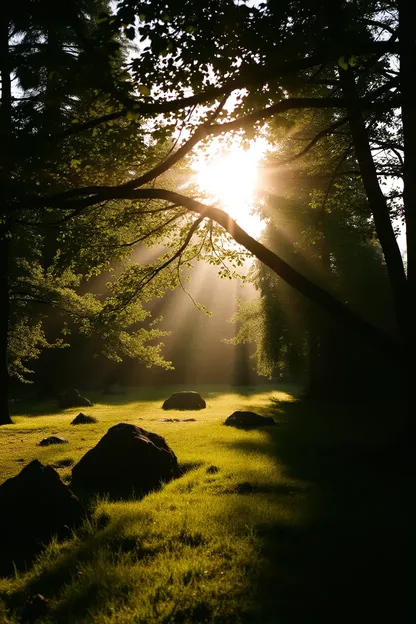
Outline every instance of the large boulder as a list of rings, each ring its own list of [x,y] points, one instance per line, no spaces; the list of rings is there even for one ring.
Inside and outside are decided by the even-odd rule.
[[[171,409],[184,410],[198,410],[206,408],[206,404],[205,400],[201,397],[199,393],[192,391],[184,391],[173,393],[167,400],[166,399],[161,407],[165,410]]]
[[[0,487],[0,549],[1,555],[0,574],[7,574],[13,570],[13,561],[19,566],[25,562],[29,562],[54,535],[62,538],[70,535],[70,530],[80,524],[84,516],[84,509],[80,501],[61,480],[58,473],[50,466],[45,466],[35,459],[29,464],[16,476],[5,481]]]
[[[71,486],[75,491],[85,495],[93,493],[108,494],[113,498],[120,498],[134,496],[140,496],[160,487],[162,482],[167,482],[179,476],[180,472],[176,456],[161,436],[131,424],[121,423],[111,427],[95,447],[88,451],[73,468]]]
[[[76,389],[71,389],[61,393],[59,397],[59,408],[83,407],[87,407],[92,406],[92,403],[86,398],[80,395],[79,391]]]
[[[237,410],[231,415],[227,418],[224,424],[228,426],[232,426],[240,428],[255,428],[265,426],[273,426],[276,424],[272,417],[265,417],[251,411],[241,410]]]

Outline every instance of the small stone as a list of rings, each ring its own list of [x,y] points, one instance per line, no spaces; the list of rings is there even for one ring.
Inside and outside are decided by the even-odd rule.
[[[53,435],[55,436],[50,436],[41,440],[39,443],[39,446],[45,446],[61,444],[66,444],[69,442],[65,438],[58,436]]]
[[[71,422],[72,425],[85,424],[97,423],[98,419],[92,416],[84,414],[81,411]]]
[[[168,423],[175,422],[180,422],[180,420],[176,418],[163,418],[156,420],[159,422],[170,422]]]

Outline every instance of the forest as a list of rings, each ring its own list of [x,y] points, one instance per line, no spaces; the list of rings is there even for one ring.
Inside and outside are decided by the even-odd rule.
[[[340,623],[364,600],[362,616],[378,622],[384,609],[397,621],[411,621],[405,559],[413,550],[409,493],[414,467],[415,419],[413,401],[416,341],[416,113],[414,102],[416,38],[411,0],[122,0],[68,0],[64,5],[43,0],[6,0],[0,16],[0,255],[0,499],[0,547],[9,548],[5,534],[23,535],[29,503],[19,508],[14,526],[6,509],[8,484],[37,460],[54,469],[83,507],[84,526],[62,541],[58,531],[42,553],[22,546],[0,580],[0,622],[272,622],[324,621],[335,608]],[[78,467],[122,420],[157,438],[163,434],[178,454],[179,464],[149,488],[134,483],[112,500],[110,485],[87,494],[87,480],[77,480]],[[162,399],[183,391],[206,396],[195,419],[158,418]],[[235,409],[266,418],[276,427],[237,424],[236,431],[218,426]],[[331,580],[332,565],[355,598],[343,615],[343,592]],[[79,434],[69,421],[83,404],[92,420]],[[40,436],[61,436],[68,447],[34,448]],[[263,585],[268,564],[273,584],[283,583],[274,600]],[[219,547],[225,512],[237,527]],[[389,605],[374,604],[375,595],[390,583]],[[162,530],[153,534],[151,517],[160,508]],[[87,402],[64,404],[76,387]],[[195,497],[193,514],[184,510],[186,496]],[[316,557],[321,574],[314,578],[310,561]],[[352,553],[363,558],[361,571],[356,571]],[[330,527],[320,550],[316,547],[325,526]],[[270,562],[265,565],[261,549],[271,548]],[[143,602],[129,595],[142,586]],[[215,570],[225,575],[223,595]],[[370,575],[367,597],[359,586]],[[196,530],[210,504],[212,515]],[[176,510],[169,520],[164,504]],[[54,588],[46,599],[49,577]],[[193,568],[201,557],[202,572]]]
[[[29,368],[45,349],[63,346],[69,333],[94,339],[96,352],[112,359],[135,358],[151,366],[167,366],[156,340],[162,335],[145,304],[178,287],[181,273],[195,258],[218,266],[231,278],[248,252],[259,262],[250,277],[261,294],[258,312],[242,307],[240,336],[247,335],[252,316],[259,322],[258,367],[283,369],[310,377],[312,393],[319,392],[319,377],[334,376],[333,390],[365,368],[369,377],[399,370],[397,382],[411,387],[412,298],[412,135],[413,127],[411,98],[412,50],[394,28],[395,12],[373,2],[345,21],[340,7],[327,12],[310,2],[299,4],[296,21],[289,8],[224,4],[201,6],[201,16],[188,8],[151,3],[123,3],[112,17],[99,3],[75,5],[68,14],[51,14],[48,4],[21,3],[4,19],[2,50],[2,169],[3,183],[2,254],[2,386],[7,387],[9,375],[28,382]],[[267,224],[258,241],[254,240],[217,207],[205,204],[197,189],[182,194],[179,182],[187,178],[192,150],[217,138],[248,142],[261,132],[267,141],[257,208]],[[147,264],[132,263],[132,249],[141,245],[162,250]],[[274,22],[281,23],[283,43],[266,35]],[[325,41],[303,36],[306,23],[311,30],[328,32]],[[398,231],[406,231],[406,264],[396,239]],[[107,289],[100,299],[94,291],[94,280],[101,275]],[[228,23],[240,24],[241,37],[226,36]],[[0,421],[10,422],[5,392]],[[240,245],[224,249],[224,231]],[[269,60],[278,45],[282,61]],[[288,321],[295,313],[297,322],[288,327]],[[284,26],[292,18],[294,28]]]

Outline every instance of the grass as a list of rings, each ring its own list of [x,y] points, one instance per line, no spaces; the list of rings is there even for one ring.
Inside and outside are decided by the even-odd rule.
[[[69,479],[71,467],[116,422],[131,422],[164,436],[187,471],[184,476],[139,501],[118,502],[98,501],[92,518],[66,543],[51,542],[32,568],[0,581],[0,619],[13,624],[18,624],[29,596],[40,593],[48,599],[48,610],[37,620],[42,624],[130,624],[214,622],[222,623],[391,622],[414,622],[414,607],[408,603],[409,569],[414,552],[409,500],[413,497],[414,478],[397,457],[380,450],[397,432],[397,415],[390,406],[304,404],[295,400],[296,388],[273,389],[269,386],[244,389],[212,386],[198,389],[207,401],[207,409],[199,412],[162,412],[160,403],[176,388],[131,390],[125,397],[91,396],[95,407],[81,410],[98,418],[97,424],[73,426],[68,424],[80,410],[55,411],[52,404],[29,409],[22,405],[14,418],[16,424],[0,429],[0,481],[15,474],[33,458],[54,465],[64,479]],[[249,432],[221,426],[225,418],[237,408],[248,408],[274,417],[280,426]],[[66,446],[38,447],[40,439],[56,433],[70,440]],[[185,418],[191,415],[197,422],[168,423],[157,420],[169,416]]]

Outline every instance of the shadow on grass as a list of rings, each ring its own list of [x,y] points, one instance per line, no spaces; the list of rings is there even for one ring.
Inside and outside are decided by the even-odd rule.
[[[410,624],[416,620],[412,570],[415,552],[413,521],[410,513],[413,503],[415,475],[409,464],[387,445],[397,437],[401,406],[397,404],[321,404],[272,401],[268,412],[281,426],[263,428],[264,436],[242,435],[228,444],[248,455],[261,453],[270,457],[282,468],[288,478],[299,485],[245,488],[240,493],[255,497],[266,494],[279,500],[302,493],[296,505],[296,522],[266,521],[255,529],[261,548],[261,567],[247,573],[247,591],[253,596],[251,612],[237,615],[233,621],[248,624],[289,624],[357,622]],[[107,556],[123,553],[134,561],[159,555],[161,550],[145,548],[138,538],[124,534],[130,518],[126,515],[105,527],[105,517],[97,519],[97,525],[66,553],[44,567],[35,580],[24,587],[27,593],[45,593],[49,596],[57,595],[76,573],[80,563],[91,561],[91,554],[100,550]],[[54,621],[67,622],[106,600],[101,590],[104,581],[92,577],[84,587],[67,595],[68,599],[61,602]],[[211,617],[203,604],[199,611],[194,609],[190,618],[177,614],[168,622],[209,622]],[[117,589],[122,604],[129,587],[121,585]],[[15,605],[23,604],[23,596],[14,595]],[[188,470],[198,467],[189,463]]]
[[[397,421],[400,405],[322,405],[298,402],[282,403],[273,401],[268,413],[283,424],[279,427],[265,428],[266,436],[260,443],[251,437],[232,445],[248,454],[261,452],[273,457],[284,469],[287,476],[301,481],[308,486],[301,505],[299,522],[292,525],[266,525],[259,530],[264,564],[253,586],[257,611],[246,621],[267,622],[277,621],[288,623],[327,622],[414,622],[416,614],[415,602],[411,593],[415,551],[414,530],[410,513],[415,483],[414,470],[386,445],[398,435]]]
[[[136,509],[132,514],[125,513],[121,518],[109,524],[109,517],[104,513],[100,515],[93,521],[86,521],[83,529],[77,531],[78,540],[76,544],[69,542],[66,550],[60,550],[59,555],[54,555],[53,550],[42,564],[45,555],[41,556],[37,564],[38,574],[20,591],[15,592],[5,601],[8,608],[12,610],[17,617],[22,613],[28,596],[40,594],[50,597],[59,595],[67,584],[73,582],[79,572],[80,566],[87,566],[94,558],[94,553],[100,552],[101,560],[109,559],[117,553],[126,552],[128,548],[135,560],[157,555],[157,551],[151,552],[143,548],[137,539],[133,545],[129,539],[123,536],[124,531],[132,519],[137,520],[139,515]],[[79,616],[100,605],[103,598],[103,580],[99,575],[97,569],[97,579],[91,579],[84,585],[69,593],[67,598],[62,600],[55,611],[48,614],[53,620],[68,624]],[[122,589],[118,587],[118,594],[122,602]],[[142,520],[146,522],[147,516],[142,513]]]

